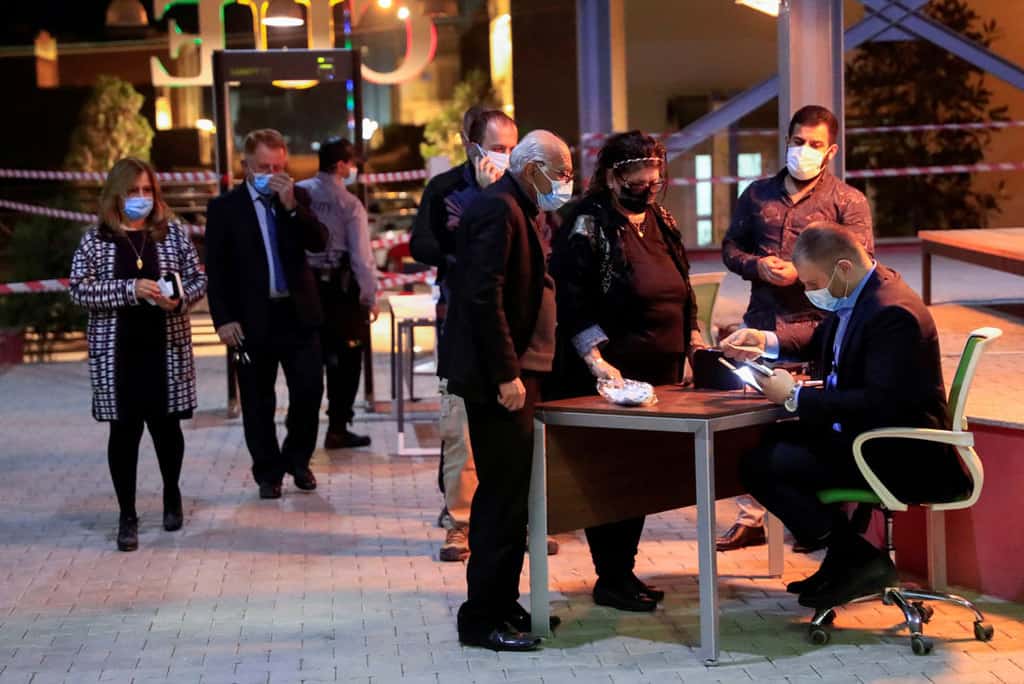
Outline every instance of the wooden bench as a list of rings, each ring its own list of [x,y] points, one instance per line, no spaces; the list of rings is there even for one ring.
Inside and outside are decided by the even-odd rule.
[[[1024,275],[1024,228],[1002,228],[1000,229],[979,229],[920,231],[918,235],[921,241],[922,257],[922,296],[926,305],[931,305],[931,261],[933,254],[1019,275]]]

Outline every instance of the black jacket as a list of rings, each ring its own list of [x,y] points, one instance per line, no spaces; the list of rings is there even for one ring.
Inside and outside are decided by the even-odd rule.
[[[266,340],[268,335],[270,277],[265,248],[254,204],[245,182],[209,202],[207,213],[206,242],[206,269],[209,280],[208,299],[213,323],[218,327],[230,322],[240,322],[247,343],[259,344]],[[319,326],[323,319],[316,283],[307,261],[305,251],[321,252],[327,247],[328,231],[311,210],[309,194],[299,186],[294,189],[297,205],[293,214],[288,212],[274,199],[279,253],[300,324],[310,328]]]
[[[449,214],[445,199],[454,193],[465,190],[470,186],[467,177],[467,168],[472,168],[468,161],[432,178],[425,187],[412,228],[410,243],[410,253],[418,262],[438,268],[438,281],[442,281],[450,270],[456,250],[455,231],[448,226]]]
[[[622,247],[622,232],[628,229],[628,220],[612,206],[611,192],[605,191],[580,199],[564,217],[552,241],[550,271],[556,283],[558,318],[556,355],[553,372],[545,386],[545,397],[549,399],[590,394],[594,392],[594,380],[573,345],[573,337],[599,327],[611,341],[634,332],[637,305],[633,283],[633,269]],[[684,342],[689,345],[692,331],[699,330],[695,297],[689,285],[689,265],[682,237],[671,214],[658,204],[654,208],[657,223],[672,260],[687,286],[687,296],[683,302]]]
[[[836,389],[804,389],[800,392],[798,410],[801,424],[812,435],[816,435],[836,458],[852,459],[852,442],[861,432],[884,427],[902,427],[950,429],[935,321],[919,297],[896,272],[880,264],[861,292],[845,331],[839,356]],[[864,447],[867,461],[896,496],[906,501],[954,499],[967,491],[970,485],[951,446],[901,440],[879,440]],[[832,366],[832,351],[839,319],[832,313],[818,326],[809,344],[799,349],[781,340],[782,352],[819,362],[824,376]]]
[[[441,351],[438,376],[446,378],[451,392],[473,401],[490,402],[497,396],[497,386],[520,377],[519,359],[527,348],[534,332],[541,305],[546,269],[544,248],[535,223],[539,210],[509,172],[484,190],[463,216],[456,235],[456,263],[451,273],[453,298],[449,305],[444,344]]]

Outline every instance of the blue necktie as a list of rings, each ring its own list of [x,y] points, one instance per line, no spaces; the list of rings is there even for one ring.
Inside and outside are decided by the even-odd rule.
[[[274,289],[278,292],[286,292],[288,289],[287,282],[279,253],[277,234],[276,218],[272,208],[272,204],[270,199],[261,197],[259,200],[265,207],[267,234],[272,263],[273,273],[273,283]]]

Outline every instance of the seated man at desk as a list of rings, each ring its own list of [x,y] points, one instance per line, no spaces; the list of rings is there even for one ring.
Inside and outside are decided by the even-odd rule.
[[[779,434],[745,456],[740,470],[744,485],[805,544],[828,547],[820,569],[804,581],[791,583],[786,590],[800,594],[800,605],[824,609],[876,591],[895,582],[895,570],[887,554],[866,541],[844,513],[817,500],[816,491],[834,487],[867,487],[853,460],[852,442],[860,432],[890,426],[949,429],[936,325],[920,297],[893,270],[872,261],[858,239],[844,227],[830,224],[803,230],[793,250],[793,260],[807,296],[817,307],[831,312],[801,349],[767,331],[741,329],[721,342],[726,355],[736,359],[771,358],[780,355],[819,360],[821,370],[830,369],[821,388],[802,387],[788,372],[777,369],[771,378],[759,377],[765,396],[799,417],[799,422],[780,423]],[[865,454],[872,467],[897,497],[906,501],[955,499],[970,486],[953,449],[943,444],[909,447],[899,440],[877,440]]]

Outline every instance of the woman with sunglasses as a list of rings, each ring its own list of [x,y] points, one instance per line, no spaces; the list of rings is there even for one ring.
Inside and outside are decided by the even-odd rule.
[[[600,151],[594,176],[584,197],[567,214],[553,241],[550,268],[556,284],[558,318],[556,359],[546,400],[596,394],[595,380],[628,378],[658,385],[677,383],[682,379],[685,359],[702,343],[695,300],[689,282],[689,266],[682,238],[672,215],[655,201],[665,184],[665,148],[655,140],[637,130],[611,136]],[[665,594],[637,578],[633,571],[644,517],[588,528],[586,534],[598,578],[593,591],[594,602],[624,611],[652,611]]]

